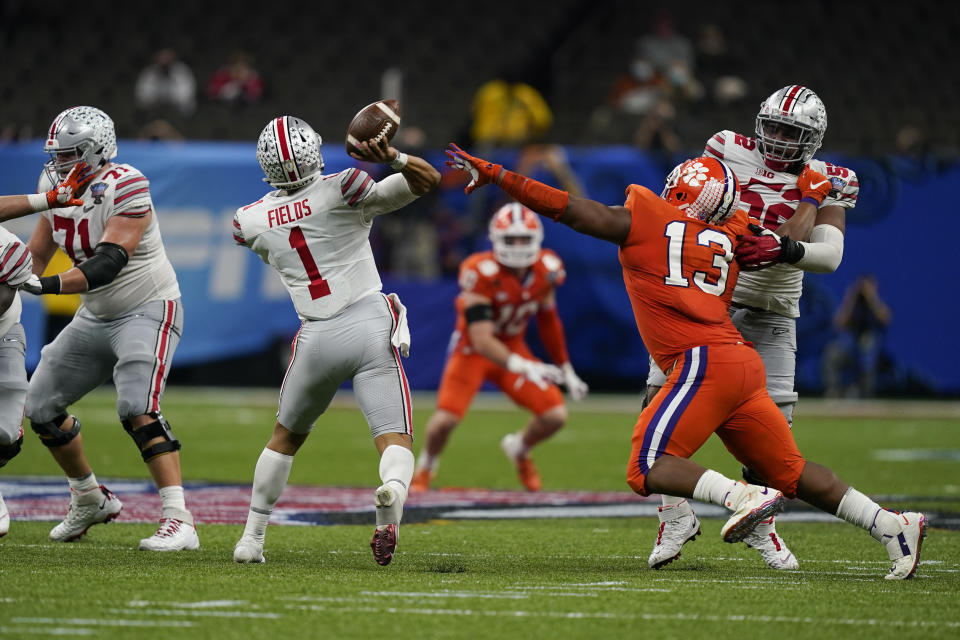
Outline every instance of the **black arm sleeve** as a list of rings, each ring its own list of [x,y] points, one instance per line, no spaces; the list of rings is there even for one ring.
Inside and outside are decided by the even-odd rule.
[[[120,245],[107,242],[101,242],[94,248],[94,256],[80,264],[77,268],[83,272],[88,284],[88,291],[113,281],[122,268],[127,264],[129,258],[126,250]]]
[[[464,314],[467,324],[479,321],[494,320],[494,314],[492,305],[482,303],[473,305],[464,310]]]

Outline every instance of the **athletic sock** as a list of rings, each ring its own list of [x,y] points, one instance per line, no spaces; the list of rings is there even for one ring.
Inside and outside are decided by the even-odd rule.
[[[414,457],[411,450],[399,445],[389,445],[382,453],[379,465],[379,474],[383,485],[391,484],[398,494],[401,505],[406,499],[409,485],[412,478],[414,467]]]
[[[661,494],[662,507],[674,507],[680,505],[686,498],[671,495]]]
[[[894,514],[884,509],[865,495],[850,486],[842,498],[835,515],[843,520],[867,530],[873,538],[884,544],[901,531],[901,524]]]
[[[250,507],[246,524],[243,535],[252,537],[262,543],[265,538],[265,531],[275,504],[285,488],[293,462],[293,456],[287,455],[265,448],[258,460],[255,470]]]
[[[416,467],[418,470],[422,469],[426,469],[432,473],[436,472],[439,462],[439,456],[430,455],[427,451],[426,447],[424,447],[417,458]]]
[[[731,511],[735,511],[747,486],[740,482],[732,480],[713,470],[707,470],[699,479],[693,493],[694,499],[725,507]]]
[[[186,508],[183,487],[179,485],[172,485],[157,489],[162,503],[162,516],[165,518],[173,518],[185,521],[189,517],[189,512]]]
[[[93,471],[90,472],[90,473],[84,476],[76,478],[68,477],[69,487],[76,493],[81,493],[99,488],[99,483]]]

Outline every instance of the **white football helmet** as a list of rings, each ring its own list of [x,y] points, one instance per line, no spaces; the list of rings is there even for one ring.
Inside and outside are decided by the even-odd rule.
[[[496,261],[505,266],[515,268],[526,268],[533,264],[538,258],[544,233],[542,225],[537,214],[521,204],[514,202],[503,206],[493,216],[489,225],[489,235]]]
[[[304,120],[291,116],[280,116],[268,123],[260,135],[257,146],[257,159],[265,175],[264,181],[276,188],[289,191],[299,189],[314,180],[323,170],[324,164],[320,149],[322,142],[321,137]]]
[[[81,161],[85,162],[95,171],[104,165],[117,155],[116,135],[113,121],[106,113],[97,108],[89,106],[76,106],[65,110],[56,117],[49,128],[43,150],[52,158],[44,168],[54,185],[61,180]]]
[[[711,224],[722,225],[738,210],[740,201],[740,188],[738,180],[733,171],[722,161],[712,157],[705,156],[687,160],[674,168],[668,176],[661,196],[664,200],[685,212]]]
[[[761,154],[768,160],[784,163],[808,162],[821,145],[827,126],[827,116],[824,104],[812,90],[799,85],[790,85],[775,92],[763,102],[756,118],[755,133]]]

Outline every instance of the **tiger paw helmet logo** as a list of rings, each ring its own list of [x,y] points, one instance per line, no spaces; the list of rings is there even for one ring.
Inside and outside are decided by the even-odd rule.
[[[91,194],[93,196],[95,204],[102,204],[104,194],[106,190],[108,185],[102,182],[94,183],[90,188]]]
[[[683,181],[693,187],[701,186],[707,180],[709,169],[700,162],[696,162],[689,165],[685,168],[681,178]]]

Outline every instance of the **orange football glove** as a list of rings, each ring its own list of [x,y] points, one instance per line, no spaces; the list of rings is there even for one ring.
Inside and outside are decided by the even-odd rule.
[[[84,202],[74,196],[93,179],[93,170],[84,162],[79,161],[63,181],[46,193],[47,202],[50,208],[81,206]]]
[[[832,183],[828,178],[812,169],[807,164],[800,174],[797,181],[797,187],[801,192],[801,200],[809,198],[816,207],[829,195],[832,188]]]
[[[455,169],[469,173],[473,179],[465,188],[465,193],[469,194],[479,187],[491,183],[497,183],[497,179],[503,169],[502,165],[492,163],[482,159],[469,155],[454,143],[450,143],[445,153],[450,159],[445,164]]]

